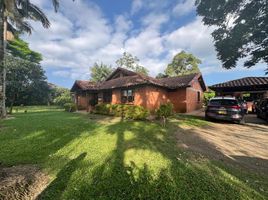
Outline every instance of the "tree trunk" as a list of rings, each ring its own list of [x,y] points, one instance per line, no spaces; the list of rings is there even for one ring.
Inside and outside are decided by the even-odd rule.
[[[12,114],[13,110],[13,108],[16,98],[16,94],[14,94],[11,102],[9,110],[9,114]]]
[[[6,83],[6,71],[4,62],[5,52],[5,40],[4,42],[5,36],[5,31],[6,27],[5,18],[3,1],[1,1],[1,6],[0,10],[1,14],[0,19],[0,114],[1,118],[5,118],[6,116],[5,100],[6,100],[5,90],[6,86],[5,81]]]

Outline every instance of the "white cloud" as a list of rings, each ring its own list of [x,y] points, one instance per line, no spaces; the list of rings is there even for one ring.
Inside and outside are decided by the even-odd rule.
[[[195,9],[195,0],[180,0],[178,4],[173,8],[173,14],[176,16],[182,16],[187,14],[191,12]]]
[[[160,12],[167,4],[160,1],[147,0],[143,1],[135,0],[132,5],[132,12],[137,12],[146,5],[146,9],[151,9],[146,15],[134,20],[130,14],[120,14],[108,19],[103,14],[99,7],[95,4],[83,0],[69,1],[63,2],[60,13],[54,13],[52,9],[47,10],[48,5],[39,0],[35,0],[43,7],[50,20],[52,25],[50,29],[44,30],[39,23],[33,23],[35,30],[31,37],[24,36],[29,42],[32,49],[42,53],[44,58],[42,65],[51,70],[53,76],[75,79],[89,79],[89,68],[96,62],[101,62],[115,66],[115,62],[125,50],[139,57],[141,64],[150,70],[151,76],[163,71],[174,55],[182,50],[192,53],[202,60],[201,71],[205,74],[209,74],[215,72],[226,72],[221,68],[221,64],[216,56],[211,35],[214,27],[207,27],[202,24],[201,18],[197,17],[191,22],[180,27],[165,28],[170,24],[172,12]],[[192,10],[193,1],[180,1],[173,10],[180,8],[181,12],[185,14]],[[141,22],[141,26],[136,25]],[[236,70],[241,70],[241,67]]]
[[[132,6],[131,9],[131,13],[134,14],[140,10],[143,6],[142,0],[133,0]]]

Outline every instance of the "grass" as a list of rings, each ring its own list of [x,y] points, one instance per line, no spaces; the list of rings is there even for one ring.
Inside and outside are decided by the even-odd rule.
[[[33,109],[29,108],[27,113],[19,112],[14,114],[14,118],[1,122],[0,137],[0,162],[6,166],[22,164],[37,164],[52,177],[52,181],[41,195],[41,199],[125,199],[267,199],[266,193],[258,189],[257,184],[245,181],[252,176],[252,180],[258,180],[258,176],[227,167],[207,159],[194,159],[189,154],[177,148],[174,133],[181,127],[170,124],[164,129],[159,123],[135,121],[122,121],[118,118],[114,118],[91,115],[91,116],[65,112],[56,108],[50,109],[46,107],[37,107]],[[201,126],[207,123],[191,117],[176,116],[177,122],[191,126]]]

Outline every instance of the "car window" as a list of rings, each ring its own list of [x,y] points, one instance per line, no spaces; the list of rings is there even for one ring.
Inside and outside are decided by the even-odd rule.
[[[238,101],[236,100],[222,99],[219,99],[215,100],[211,100],[209,103],[209,105],[214,106],[233,106],[238,104]]]

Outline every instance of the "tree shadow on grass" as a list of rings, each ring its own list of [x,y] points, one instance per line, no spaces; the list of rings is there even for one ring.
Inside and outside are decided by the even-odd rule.
[[[63,112],[34,112],[36,113],[31,113],[16,115],[15,119],[4,122],[5,128],[0,135],[0,144],[1,148],[0,157],[0,162],[7,166],[19,164],[36,164],[34,163],[42,164],[46,163],[53,158],[52,155],[60,149],[81,135],[85,131],[93,132],[97,128],[97,124],[93,122],[89,123],[87,118],[79,115]]]
[[[105,161],[93,170],[93,176],[92,180],[84,180],[80,182],[78,190],[73,193],[67,193],[67,199],[161,199],[243,199],[247,198],[264,199],[264,197],[258,192],[244,184],[233,174],[218,166],[211,163],[207,164],[200,162],[195,162],[188,160],[187,156],[183,156],[181,151],[177,148],[175,139],[170,130],[164,130],[157,124],[147,124],[143,122],[129,122],[123,121],[107,126],[107,133],[117,135],[116,148],[108,157]],[[170,164],[156,173],[150,165],[150,162],[146,162],[141,166],[132,161],[125,163],[125,155],[126,151],[131,149],[138,150],[147,150],[159,153],[166,159],[168,159]],[[124,139],[127,131],[133,133],[134,137],[128,140]]]
[[[60,200],[64,191],[68,185],[70,179],[74,171],[78,168],[81,163],[82,160],[86,157],[86,153],[82,153],[76,158],[68,162],[60,171],[57,175],[56,179],[54,179],[44,191],[39,195],[37,199],[49,199]]]

